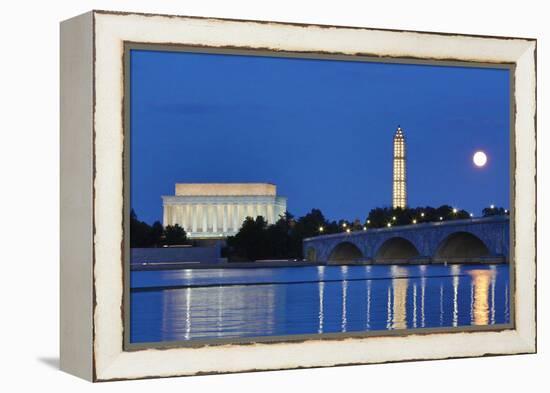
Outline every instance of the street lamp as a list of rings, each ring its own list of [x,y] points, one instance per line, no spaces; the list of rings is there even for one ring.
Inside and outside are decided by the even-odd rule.
[[[412,221],[413,224],[416,224],[417,222],[416,218],[415,220],[414,218]]]
[[[323,232],[324,230],[323,226],[320,226],[319,228],[319,232]]]
[[[387,223],[387,227],[391,227],[391,223]]]
[[[346,230],[347,233],[350,233],[350,229],[348,227]]]
[[[441,222],[443,219],[444,218],[440,216],[439,218]]]
[[[455,215],[458,211],[457,208],[453,208],[453,210],[452,210]]]
[[[492,203],[490,206],[491,209],[494,209],[495,207],[494,203],[493,205]]]

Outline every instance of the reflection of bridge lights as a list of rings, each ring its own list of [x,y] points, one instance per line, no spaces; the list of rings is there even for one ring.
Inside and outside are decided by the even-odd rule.
[[[324,266],[318,266],[317,269],[319,278],[322,279],[324,274]]]
[[[342,321],[341,328],[342,332],[346,332],[347,330],[347,297],[348,281],[343,279],[342,284]]]
[[[411,327],[416,328],[417,326],[417,285],[415,284],[413,284],[413,323],[412,321],[413,326]]]
[[[459,311],[458,306],[458,300],[459,280],[459,276],[454,274],[452,282],[453,290],[453,306],[452,323],[453,327],[457,327],[458,325],[458,319]],[[453,267],[456,266],[455,264]]]
[[[324,328],[324,284],[326,284],[322,281],[319,281],[319,311],[318,316],[319,322],[318,333],[322,335]]]
[[[366,329],[368,330],[370,329],[371,309],[371,288],[372,284],[371,280],[366,280],[367,286],[366,311]]]
[[[185,291],[185,298],[186,302],[185,307],[186,312],[185,315],[185,332],[184,336],[185,340],[189,340],[191,335],[191,326],[192,322],[191,315],[191,298],[192,294],[191,289],[190,287],[187,287]]]

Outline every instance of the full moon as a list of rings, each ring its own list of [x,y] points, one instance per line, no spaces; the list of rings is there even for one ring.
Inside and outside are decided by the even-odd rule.
[[[487,155],[482,151],[477,151],[473,156],[473,160],[474,164],[478,167],[484,167],[487,162]]]

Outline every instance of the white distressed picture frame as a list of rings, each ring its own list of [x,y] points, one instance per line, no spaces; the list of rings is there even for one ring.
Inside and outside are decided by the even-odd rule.
[[[324,26],[157,15],[133,14],[93,11],[63,22],[61,28],[61,369],[89,380],[97,381],[312,367],[527,353],[536,352],[536,40]],[[246,345],[231,344],[185,348],[124,350],[123,187],[124,123],[123,107],[124,85],[124,42],[251,49],[305,53],[321,53],[432,60],[514,64],[514,132],[511,141],[515,165],[511,169],[512,198],[511,233],[514,267],[514,328],[501,331],[479,331],[323,340],[308,340],[303,342],[257,343]]]

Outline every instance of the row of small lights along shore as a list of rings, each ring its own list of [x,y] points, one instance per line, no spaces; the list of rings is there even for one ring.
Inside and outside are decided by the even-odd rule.
[[[345,221],[342,225],[343,229],[344,227],[345,232],[350,233],[351,229]],[[452,212],[454,214],[458,213],[458,209],[453,207]],[[411,222],[413,224],[417,224],[417,219],[413,218]],[[325,227],[321,226],[319,228],[319,232],[324,232],[324,228]],[[421,218],[425,217],[425,213],[421,211],[420,216]],[[392,224],[393,223],[389,222],[388,222],[386,226],[391,228]],[[392,220],[392,221],[396,221],[398,217],[394,216],[393,215]],[[489,209],[494,209],[495,205],[491,204]],[[470,217],[473,219],[474,215],[473,213],[469,213]],[[363,231],[367,231],[367,226],[363,226]],[[443,221],[444,219],[441,215],[438,220]],[[507,209],[504,210],[505,214],[509,213]],[[371,220],[367,220],[367,225],[369,225]]]

